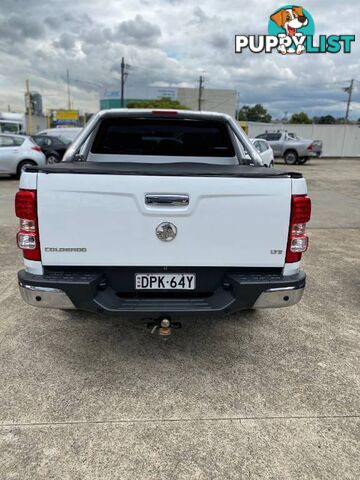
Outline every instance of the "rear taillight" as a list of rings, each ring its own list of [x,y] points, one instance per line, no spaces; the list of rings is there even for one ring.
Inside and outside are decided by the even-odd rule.
[[[32,146],[31,149],[39,152],[42,152],[42,148],[41,147],[36,145],[37,146]]]
[[[305,232],[306,230],[306,225],[309,221],[311,216],[311,199],[305,195],[293,195],[291,202],[291,209],[289,233],[286,257],[286,263],[293,263],[301,260],[302,253],[306,251],[308,246],[308,238]]]
[[[312,150],[313,148],[313,143],[311,143],[307,148],[307,150]]]
[[[31,260],[37,261],[41,260],[40,246],[37,217],[37,198],[35,190],[21,190],[16,194],[15,203],[15,212],[20,221],[20,226],[17,235],[17,243],[19,248],[23,250],[24,258]]]

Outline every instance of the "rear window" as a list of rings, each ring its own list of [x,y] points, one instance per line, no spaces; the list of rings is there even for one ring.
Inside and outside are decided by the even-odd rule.
[[[255,144],[256,148],[258,148],[261,153],[265,152],[268,148],[266,143],[265,142],[265,141],[258,140]]]
[[[91,152],[97,154],[138,155],[171,156],[218,157],[235,157],[235,152],[225,124],[214,121],[182,120],[174,119],[136,119],[122,118],[110,119],[103,120],[96,135]]]
[[[266,140],[269,141],[276,141],[280,140],[282,135],[280,134],[282,133],[269,133],[267,134],[266,135]]]
[[[16,146],[20,146],[24,143],[25,139],[26,138],[17,137],[13,137],[14,145]]]

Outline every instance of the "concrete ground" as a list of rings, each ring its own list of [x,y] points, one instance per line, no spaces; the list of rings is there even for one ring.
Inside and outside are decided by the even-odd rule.
[[[85,313],[35,309],[24,305],[17,292],[16,273],[23,263],[14,242],[17,221],[13,216],[13,198],[18,182],[4,178],[0,181],[0,479],[17,479],[125,479],[358,479],[360,470],[360,390],[359,386],[360,348],[360,160],[320,160],[292,169],[305,172],[313,202],[313,218],[310,229],[311,245],[303,261],[308,277],[308,285],[302,302],[292,308],[247,312],[215,320],[185,320],[181,329],[165,344],[150,335],[141,321],[131,321]]]

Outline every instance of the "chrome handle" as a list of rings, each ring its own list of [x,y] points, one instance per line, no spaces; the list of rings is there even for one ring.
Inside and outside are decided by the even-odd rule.
[[[162,205],[181,206],[185,206],[189,205],[189,196],[187,195],[176,194],[172,195],[166,194],[145,194],[145,205]]]

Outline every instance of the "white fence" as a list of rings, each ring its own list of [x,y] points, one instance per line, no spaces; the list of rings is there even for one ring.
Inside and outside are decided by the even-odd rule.
[[[286,130],[295,133],[301,137],[314,140],[322,140],[323,144],[323,157],[360,157],[360,125],[323,125],[313,124],[309,125],[295,124],[284,124],[248,122],[248,134],[251,138],[263,133],[267,130],[269,131]]]

